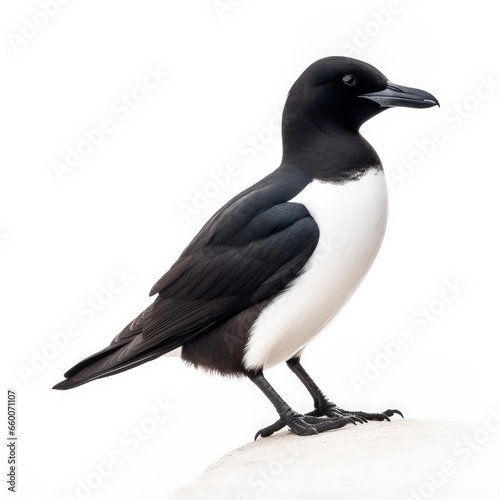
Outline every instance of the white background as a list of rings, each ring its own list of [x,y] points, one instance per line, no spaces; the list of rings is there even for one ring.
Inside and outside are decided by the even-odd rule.
[[[166,498],[226,452],[251,440],[256,430],[275,420],[275,410],[250,382],[211,377],[183,365],[178,359],[164,358],[119,375],[61,393],[50,389],[74,363],[107,345],[116,333],[150,303],[148,292],[206,220],[223,203],[279,165],[281,149],[279,134],[264,131],[281,110],[289,87],[309,63],[325,56],[349,53],[376,66],[393,82],[425,89],[439,98],[442,108],[389,110],[364,126],[363,133],[379,153],[388,174],[401,175],[402,157],[419,164],[390,189],[390,218],[384,245],[369,275],[343,312],[308,349],[302,360],[324,391],[345,408],[378,411],[398,407],[409,417],[483,422],[490,410],[498,408],[499,197],[498,122],[500,83],[498,17],[495,2],[407,1],[242,1],[219,13],[211,1],[69,1],[29,38],[19,42],[24,25],[42,10],[36,1],[4,2],[0,16],[2,39],[1,117],[0,252],[3,349],[6,385],[19,391],[19,498],[32,500],[74,497],[78,478],[85,480],[93,470],[92,462],[103,462],[114,452],[122,453],[123,461],[92,493],[90,498]],[[115,126],[78,166],[58,179],[52,165],[64,161],[68,146],[75,147],[105,117]],[[357,392],[352,381],[403,330],[413,339],[377,378]],[[81,303],[105,290],[114,270],[125,269],[133,278],[89,324],[77,310]],[[237,174],[189,221],[181,214],[181,204],[190,205],[196,190],[209,189],[210,174],[224,169],[229,162],[238,162]],[[120,438],[133,427],[152,422],[157,398],[168,398],[179,407],[133,451]],[[311,402],[299,382],[282,366],[269,371],[269,379],[297,411],[310,411]],[[116,100],[131,92],[146,76],[148,66],[169,73],[154,90],[134,92],[142,100],[130,113],[117,111]],[[70,321],[82,329],[54,354],[49,335],[61,332]],[[466,288],[447,305],[439,301],[446,280],[456,281]],[[424,158],[415,141],[428,141],[436,128],[442,129],[441,140]],[[243,152],[249,137],[261,135],[268,142],[255,155]],[[416,326],[414,314],[431,303],[438,314]],[[20,374],[44,350],[50,354],[29,376]],[[499,435],[493,435],[483,449],[498,447]],[[479,450],[473,460],[483,461],[487,453]],[[488,92],[481,81],[498,82]],[[461,119],[457,106],[466,106]]]

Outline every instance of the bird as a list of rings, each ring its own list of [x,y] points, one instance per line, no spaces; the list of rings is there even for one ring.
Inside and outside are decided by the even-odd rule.
[[[282,161],[276,169],[229,201],[210,218],[169,269],[152,287],[150,296],[156,296],[151,305],[125,327],[105,348],[81,361],[64,374],[65,379],[52,388],[64,390],[125,371],[169,353],[177,352],[188,365],[221,375],[247,378],[257,386],[275,407],[279,418],[272,424],[258,431],[254,438],[267,437],[286,427],[299,436],[311,435],[371,420],[388,420],[395,414],[404,416],[399,410],[391,409],[378,413],[345,410],[327,398],[302,365],[301,357],[308,344],[333,320],[361,283],[379,251],[387,224],[388,196],[382,163],[375,150],[360,133],[360,126],[384,110],[395,107],[428,108],[440,104],[429,92],[392,83],[375,67],[364,61],[342,56],[330,56],[318,60],[307,67],[291,87],[284,106],[282,120]],[[284,362],[311,395],[314,407],[312,411],[302,414],[293,410],[264,377],[264,371]],[[322,240],[330,242],[330,251],[320,253]]]

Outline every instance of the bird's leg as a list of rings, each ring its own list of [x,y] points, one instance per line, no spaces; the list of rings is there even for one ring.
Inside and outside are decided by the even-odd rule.
[[[333,416],[336,414],[334,410],[337,406],[328,399],[308,374],[300,363],[300,358],[292,358],[286,362],[291,371],[296,375],[306,388],[312,397],[314,404],[314,411],[310,412],[316,416]]]
[[[338,407],[335,403],[331,402],[323,393],[302,366],[300,362],[300,358],[296,357],[287,361],[288,366],[304,385],[313,398],[315,410],[311,413],[317,416],[324,416],[333,417],[338,416],[351,417],[360,422],[365,422],[369,420],[376,420],[380,421],[385,420],[390,421],[390,417],[396,414],[403,415],[399,410],[389,409],[381,413],[370,413],[359,411],[348,411]]]
[[[263,375],[262,371],[247,374],[251,381],[255,383],[271,402],[275,407],[280,417],[276,423],[257,432],[255,439],[260,436],[267,437],[287,425],[293,433],[300,435],[312,435],[321,432],[342,427],[348,423],[355,423],[351,417],[335,416],[335,418],[320,418],[314,415],[302,415],[295,412],[291,408],[279,395],[268,382]]]
[[[306,422],[319,422],[327,417],[330,420],[338,420],[343,423],[336,428],[341,427],[347,423],[367,422],[369,420],[375,420],[380,421],[385,420],[390,421],[390,417],[396,414],[403,415],[399,410],[389,409],[381,413],[370,413],[359,411],[350,411],[344,410],[328,399],[305,370],[300,362],[300,358],[293,358],[287,361],[288,366],[304,385],[313,398],[314,404],[314,410],[302,416]],[[259,431],[256,436],[267,437],[278,431],[288,424],[281,418],[273,424]],[[344,422],[346,418],[348,422]]]

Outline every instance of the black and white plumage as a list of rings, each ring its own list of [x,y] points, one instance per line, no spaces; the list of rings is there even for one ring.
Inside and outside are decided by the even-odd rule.
[[[309,342],[330,322],[356,289],[373,262],[382,241],[387,219],[387,192],[381,163],[375,151],[359,133],[359,128],[367,120],[392,105],[423,108],[439,104],[428,92],[392,84],[375,68],[363,62],[343,57],[327,57],[308,67],[291,88],[283,113],[283,159],[278,169],[230,201],[209,220],[170,269],[153,287],[150,295],[157,295],[156,301],[112,340],[111,345],[74,366],[54,388],[67,389],[129,369],[180,348],[183,359],[196,366],[228,375],[244,375],[256,383],[276,407],[280,416],[279,421],[258,433],[266,437],[285,425],[298,434],[312,434],[358,421],[387,418],[397,410],[376,414],[344,411],[328,401],[300,365],[300,355]],[[310,415],[299,415],[292,411],[263,377],[262,371],[284,361],[305,385],[314,399],[315,409]],[[334,245],[326,257],[318,258],[320,237]]]

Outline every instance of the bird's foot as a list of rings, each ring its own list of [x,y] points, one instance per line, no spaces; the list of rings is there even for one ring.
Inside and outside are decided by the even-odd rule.
[[[365,422],[370,421],[390,421],[390,417],[397,414],[404,418],[403,413],[396,409],[388,409],[380,413],[372,413],[360,411],[350,411],[340,408],[335,404],[329,401],[325,401],[316,411],[321,415],[325,415],[330,417],[335,415],[339,416],[355,418],[356,417]]]
[[[294,433],[302,436],[313,435],[330,430],[340,428],[350,423],[364,422],[365,420],[355,416],[335,414],[331,416],[318,416],[315,411],[302,415],[290,410],[273,424],[258,431],[255,436],[255,440],[259,437],[268,437],[286,426]]]
[[[404,418],[403,413],[396,409],[389,409],[379,413],[372,413],[360,411],[350,411],[342,409],[332,402],[327,400],[322,403],[318,408],[309,413],[302,415],[292,411],[281,418],[271,425],[259,430],[255,436],[255,440],[259,437],[268,437],[286,426],[288,426],[293,433],[300,435],[312,435],[329,430],[341,428],[349,423],[364,423],[370,421],[390,421],[390,417],[397,414]]]

